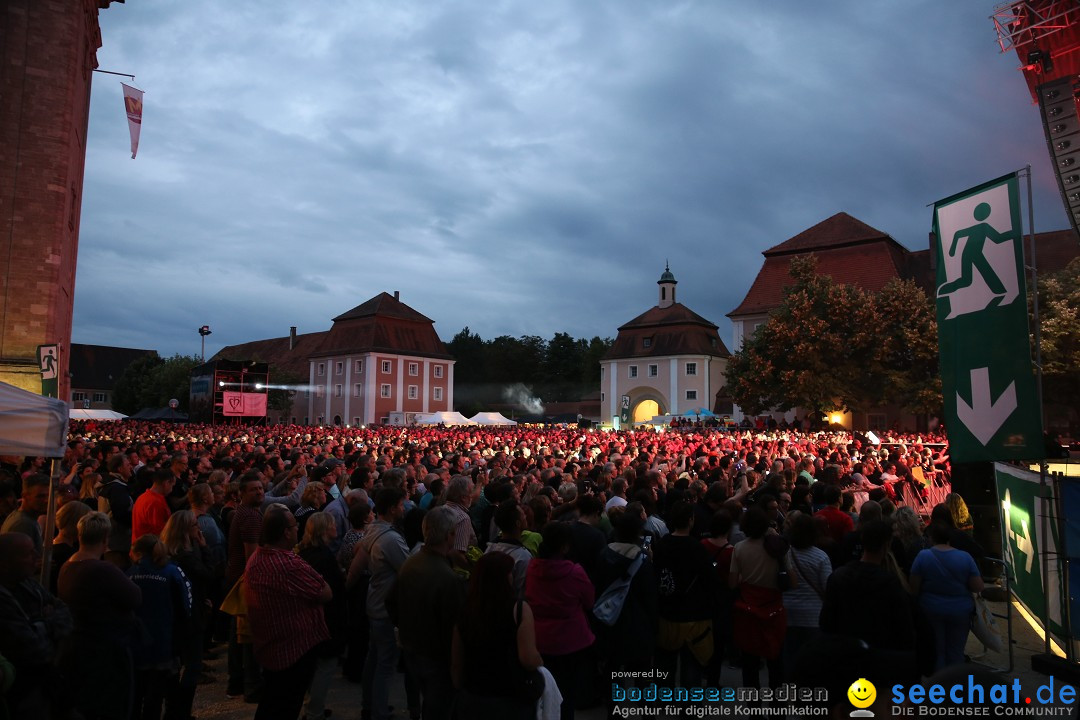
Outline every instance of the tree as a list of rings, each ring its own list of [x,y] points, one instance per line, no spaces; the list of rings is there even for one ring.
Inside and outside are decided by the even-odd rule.
[[[178,399],[180,412],[187,412],[190,392],[190,371],[201,364],[200,357],[176,355],[165,360],[154,354],[138,359],[128,366],[117,382],[114,392],[114,408],[126,414],[133,414],[146,407],[158,408],[165,407],[171,399]]]
[[[1080,258],[1072,260],[1062,271],[1039,278],[1040,299],[1041,353],[1043,372],[1043,395],[1047,403],[1064,408],[1076,408],[1080,402],[1080,318]]]
[[[455,358],[455,384],[460,383],[467,385],[482,382],[486,374],[486,350],[484,340],[477,334],[471,332],[469,327],[465,326],[447,345],[448,352]]]
[[[289,413],[292,409],[297,387],[307,386],[307,379],[288,371],[280,370],[275,366],[271,365],[268,370],[270,385],[267,394],[267,406],[268,410],[284,413]]]
[[[863,409],[894,402],[912,411],[930,412],[940,408],[941,396],[937,357],[937,337],[933,306],[923,292],[912,282],[893,280],[879,293],[869,293],[855,286],[840,284],[816,272],[816,259],[812,256],[794,258],[789,269],[794,282],[786,288],[781,304],[729,362],[726,379],[735,401],[750,415],[771,409],[784,411],[799,407],[821,413],[833,410]]]
[[[545,400],[575,400],[580,388],[580,370],[583,356],[587,346],[584,340],[576,340],[567,333],[557,332],[547,344],[542,367],[543,378],[537,389]]]
[[[878,368],[881,375],[879,382],[881,393],[875,399],[881,404],[895,404],[914,414],[941,414],[943,405],[936,310],[934,303],[914,281],[894,278],[875,296],[875,305],[880,317],[877,325],[881,335]]]
[[[146,393],[146,388],[151,371],[164,362],[155,352],[138,358],[127,366],[116,382],[113,393],[113,407],[119,412],[129,415],[136,413],[143,408],[142,399]]]
[[[538,336],[500,336],[486,342],[466,326],[447,344],[448,350],[455,358],[455,405],[459,408],[482,410],[492,405],[506,402],[506,391],[522,392],[530,396],[537,395],[545,401],[573,400],[596,390],[599,385],[599,360],[612,346],[613,340],[595,337],[590,341],[572,338],[568,333],[557,332],[549,342]]]
[[[601,377],[600,368],[600,362],[603,357],[612,347],[615,341],[611,338],[602,338],[595,336],[588,343],[587,347],[582,355],[582,362],[579,379],[580,387],[589,389],[584,392],[593,392],[600,384]]]

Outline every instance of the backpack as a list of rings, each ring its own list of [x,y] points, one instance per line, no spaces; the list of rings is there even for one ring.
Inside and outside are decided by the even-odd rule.
[[[594,617],[605,625],[612,626],[618,621],[627,597],[633,577],[644,562],[646,553],[642,551],[630,564],[624,574],[610,584],[596,601],[592,611]]]

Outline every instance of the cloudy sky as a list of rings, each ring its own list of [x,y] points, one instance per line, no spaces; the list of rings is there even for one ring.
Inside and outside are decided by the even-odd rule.
[[[207,356],[228,344],[329,328],[332,318],[382,291],[400,290],[403,301],[432,318],[445,341],[466,326],[486,339],[505,334],[605,336],[656,302],[656,281],[669,259],[682,302],[717,324],[730,344],[728,313],[740,302],[762,262],[762,251],[843,210],[915,249],[926,247],[933,201],[1031,163],[1034,170],[1037,231],[1067,227],[1038,119],[1014,55],[1000,54],[990,16],[995,2],[926,0],[738,3],[625,0],[316,2],[186,0],[182,2],[130,2],[101,12],[100,69],[133,74],[147,96],[139,155],[131,160],[119,77],[94,76],[75,302],[74,342],[156,349],[164,355],[199,353],[198,326],[211,325]]]

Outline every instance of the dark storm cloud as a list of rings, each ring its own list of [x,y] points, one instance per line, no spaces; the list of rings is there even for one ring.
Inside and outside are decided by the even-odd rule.
[[[141,154],[130,161],[118,87],[111,76],[95,76],[76,290],[75,341],[197,352],[199,325],[213,326],[207,353],[227,344],[329,328],[331,318],[382,291],[401,290],[403,300],[433,319],[445,340],[466,325],[486,338],[507,334],[606,336],[656,302],[656,280],[668,259],[679,281],[679,300],[731,333],[724,315],[740,303],[761,264],[762,251],[843,210],[915,249],[924,248],[931,218],[926,203],[1031,163],[1034,167],[1039,230],[1065,226],[1039,125],[1014,57],[998,55],[988,4],[931,2],[830,4],[607,1],[415,3],[191,2],[126,4],[102,12],[102,68],[135,73],[147,94]]]

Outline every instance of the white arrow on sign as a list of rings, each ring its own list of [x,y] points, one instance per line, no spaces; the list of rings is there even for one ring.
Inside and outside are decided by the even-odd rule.
[[[1011,382],[996,402],[992,402],[988,367],[971,369],[970,373],[972,402],[970,407],[960,395],[956,393],[958,418],[979,441],[985,446],[1017,407],[1015,382]]]

